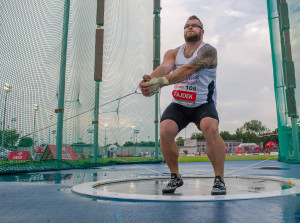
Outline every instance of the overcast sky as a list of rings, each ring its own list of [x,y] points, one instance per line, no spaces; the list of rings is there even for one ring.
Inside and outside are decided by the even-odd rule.
[[[271,54],[269,32],[267,16],[267,6],[265,0],[250,0],[246,1],[234,0],[212,0],[208,1],[204,0],[162,0],[161,5],[162,9],[161,14],[161,59],[168,49],[175,48],[184,43],[183,32],[183,28],[187,18],[191,15],[197,15],[203,23],[205,32],[204,35],[204,41],[211,44],[217,49],[218,53],[217,92],[218,96],[217,101],[217,107],[220,119],[220,131],[228,131],[232,133],[246,122],[254,119],[259,120],[270,129],[274,130],[277,126]],[[162,113],[171,100],[171,94],[173,87],[169,86],[162,89],[161,100],[161,109]],[[189,125],[186,131],[187,138],[195,131],[193,125]],[[180,136],[185,137],[185,131],[180,132]]]

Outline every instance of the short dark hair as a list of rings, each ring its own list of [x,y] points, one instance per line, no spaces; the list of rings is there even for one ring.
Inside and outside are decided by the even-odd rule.
[[[203,30],[203,24],[199,18],[195,15],[193,15],[189,17],[188,20],[198,20],[200,23],[202,27]]]

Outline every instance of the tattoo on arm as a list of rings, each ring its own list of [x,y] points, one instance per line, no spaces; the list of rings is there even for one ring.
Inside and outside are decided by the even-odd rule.
[[[195,66],[197,67],[197,71],[204,69],[212,69],[217,67],[217,52],[215,48],[207,44],[205,45],[199,49],[197,56],[190,62],[190,65]]]

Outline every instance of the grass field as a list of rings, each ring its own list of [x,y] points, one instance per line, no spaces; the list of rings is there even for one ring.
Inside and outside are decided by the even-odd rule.
[[[68,161],[62,161],[59,165],[56,160],[38,161],[10,161],[0,162],[0,174],[7,173],[17,173],[26,172],[45,171],[49,170],[70,169],[81,169],[94,167],[114,165],[127,164],[134,164],[159,163],[163,162],[163,158],[161,157],[157,160],[153,157],[117,157],[113,158],[98,158],[97,163],[93,163],[93,158],[87,158],[78,160]],[[246,155],[240,156],[234,155],[232,156],[226,156],[226,161],[235,161],[258,160],[277,160],[279,155]],[[210,162],[207,156],[179,156],[179,162]]]
[[[156,162],[155,157],[116,157],[112,158],[98,158],[97,163],[102,164],[108,164],[113,162],[120,163],[144,162]],[[231,156],[226,156],[226,161],[234,161],[257,160],[276,160],[278,159],[278,155],[247,155],[249,156],[244,155],[244,156],[233,155]],[[17,165],[15,166],[24,165],[37,165],[41,166],[46,165],[50,163],[54,165],[56,164],[56,160],[48,160],[46,161],[8,161],[0,162],[1,166],[12,165]],[[179,162],[209,162],[209,160],[207,156],[179,156]],[[63,161],[64,164],[66,162],[71,165],[82,165],[85,163],[93,163],[93,158],[87,158],[83,159],[75,160]],[[159,161],[163,161],[163,157],[159,157]]]

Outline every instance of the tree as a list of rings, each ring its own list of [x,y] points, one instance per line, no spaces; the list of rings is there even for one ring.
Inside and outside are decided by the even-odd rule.
[[[191,139],[204,140],[205,140],[205,139],[202,133],[193,133],[191,137]]]
[[[115,146],[120,147],[120,145],[116,142],[114,143],[105,145],[107,146],[105,147],[108,147],[112,145],[117,145]]]
[[[131,141],[126,141],[123,145],[123,147],[127,147],[134,146],[134,143]]]
[[[184,139],[182,137],[178,137],[176,140],[177,147],[178,146],[184,146]]]
[[[265,134],[265,133],[270,131],[267,127],[263,125],[261,121],[256,120],[252,120],[248,122],[245,122],[243,126],[242,127],[242,131],[244,132],[253,133],[257,135],[260,135]]]
[[[220,136],[221,136],[223,140],[233,140],[235,138],[233,134],[232,136],[229,132],[230,131],[222,131],[220,132]]]
[[[245,141],[245,137],[244,137],[242,128],[237,128],[235,134],[235,138],[238,139],[242,140],[244,142]]]
[[[155,147],[155,142],[151,141],[147,141],[135,142],[137,143],[130,141],[128,141],[124,143],[123,146],[124,147],[129,147],[133,146],[140,147]],[[115,145],[119,146],[116,142]]]
[[[259,144],[260,142],[264,141],[260,136],[269,132],[271,131],[267,128],[267,127],[263,125],[261,121],[256,120],[252,120],[248,122],[245,122],[243,126],[239,128],[236,129],[236,131],[235,135],[236,139],[240,139],[245,143],[255,143]]]
[[[7,147],[11,147],[15,146],[15,145],[19,138],[20,134],[15,130],[5,130],[4,133],[4,146]],[[0,133],[1,143],[2,141],[2,130]]]
[[[21,138],[19,142],[18,147],[31,147],[33,144],[33,139],[30,137],[25,137]]]
[[[151,141],[145,142],[147,141],[142,141],[136,144],[139,146],[144,147],[154,147],[155,146],[155,142]]]

